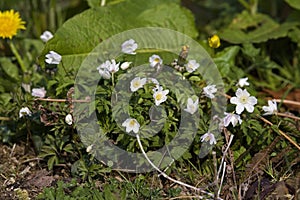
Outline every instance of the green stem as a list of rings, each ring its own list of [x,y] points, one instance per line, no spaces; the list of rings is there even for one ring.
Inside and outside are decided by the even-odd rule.
[[[247,10],[250,10],[251,9],[249,3],[247,1],[243,0],[238,0],[240,4],[241,3]]]
[[[252,15],[256,14],[258,5],[258,0],[251,0],[250,10]]]
[[[112,85],[114,88],[114,71],[112,74]]]
[[[26,72],[27,70],[23,61],[21,58],[21,57],[14,44],[11,40],[9,43],[9,45],[18,62],[24,74]]]

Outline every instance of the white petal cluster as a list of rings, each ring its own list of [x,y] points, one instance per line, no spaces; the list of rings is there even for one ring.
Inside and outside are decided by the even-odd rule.
[[[230,123],[231,123],[234,128],[238,123],[240,124],[242,123],[242,119],[241,119],[240,115],[239,115],[232,113],[226,113],[225,111],[224,115],[225,113],[225,118],[224,116],[223,121],[224,127],[228,127]]]
[[[205,141],[210,143],[210,145],[215,144],[217,143],[215,137],[212,133],[208,132],[206,133],[202,136],[201,137],[201,142],[204,142]]]
[[[186,71],[190,73],[191,73],[198,69],[200,65],[200,64],[195,61],[197,60],[189,60],[187,64],[185,64]]]
[[[130,88],[132,92],[134,92],[141,88],[145,85],[147,80],[146,78],[142,78],[142,79],[139,77],[137,77],[133,79],[130,84]]]
[[[236,92],[236,96],[230,98],[230,103],[235,104],[236,104],[236,112],[237,114],[241,114],[244,110],[245,108],[248,112],[252,113],[254,110],[254,105],[257,104],[257,100],[254,96],[250,96],[250,95],[246,89],[242,90],[241,88],[238,88]]]
[[[49,31],[45,30],[47,31],[44,31],[40,37],[41,40],[46,43],[48,41],[53,38],[53,34]]]
[[[24,116],[28,116],[26,115],[31,116],[32,112],[30,111],[28,107],[22,107],[19,112],[19,118],[22,118]]]
[[[203,88],[203,92],[205,96],[211,99],[215,98],[215,95],[214,95],[217,91],[216,85],[209,85]]]
[[[167,95],[169,92],[169,90],[168,89],[164,90],[163,91],[163,87],[159,86],[157,87],[153,90],[154,92],[153,97],[155,101],[156,106],[160,106],[159,105],[167,100]]]
[[[138,44],[132,39],[130,39],[126,41],[121,45],[122,51],[122,52],[126,54],[130,54],[134,55],[136,54],[135,50],[138,48]]]
[[[55,51],[51,51],[44,57],[46,57],[45,62],[49,64],[57,64],[57,65],[61,62],[62,56],[56,52]]]
[[[155,54],[150,57],[149,58],[149,62],[151,67],[154,67],[158,65],[162,65],[163,61],[160,57],[161,56],[159,56]]]
[[[187,107],[188,108],[184,109],[185,111],[191,114],[194,114],[198,109],[199,100],[198,97],[195,101],[195,102],[191,99],[193,98],[188,98]]]
[[[44,87],[40,88],[33,88],[32,91],[31,95],[35,97],[44,98],[45,97],[47,92]]]
[[[111,73],[117,73],[115,72],[119,71],[119,67],[120,63],[116,63],[115,59],[111,59],[113,60],[108,60],[103,63],[99,66],[98,65],[97,69],[99,72],[100,76],[104,78],[105,79],[110,79],[111,77]]]
[[[272,115],[276,113],[277,113],[277,104],[275,100],[268,100],[268,106],[263,106],[262,108],[264,111],[265,112],[264,115]]]
[[[248,77],[244,78],[239,79],[238,84],[237,82],[237,86],[241,87],[248,86],[250,85],[248,81]]]
[[[126,129],[126,132],[129,133],[132,131],[135,133],[138,133],[140,126],[140,125],[137,121],[137,120],[133,118],[129,118],[125,120],[122,124],[122,127],[123,125]]]
[[[72,125],[73,121],[73,118],[71,114],[68,114],[67,116],[66,114],[65,121],[68,125]]]

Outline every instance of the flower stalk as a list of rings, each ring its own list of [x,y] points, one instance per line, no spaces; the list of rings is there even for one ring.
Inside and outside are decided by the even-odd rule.
[[[10,41],[8,42],[10,47],[18,62],[21,68],[23,73],[25,73],[27,70],[25,65],[21,57],[14,44],[13,41]]]
[[[158,168],[148,157],[143,148],[140,138],[138,134],[136,134],[136,139],[137,137],[138,144],[142,152],[142,153],[150,165],[157,171],[165,178],[173,182],[188,188],[190,188],[194,190],[205,194],[209,196],[214,197],[214,195],[210,193],[203,190],[204,189],[198,188],[196,187],[185,183],[174,179],[170,177]],[[216,199],[221,200],[223,199],[217,197]]]

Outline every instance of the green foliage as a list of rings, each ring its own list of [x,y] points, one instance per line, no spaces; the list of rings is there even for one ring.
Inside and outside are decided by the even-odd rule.
[[[241,14],[237,15],[229,26],[220,32],[220,37],[224,40],[234,44],[247,43],[247,42],[254,43],[258,43],[265,42],[271,39],[276,39],[287,36],[291,30],[295,29],[295,27],[300,25],[298,21],[292,22],[286,22],[280,25],[267,15],[258,13],[253,15],[246,11],[243,11]]]
[[[296,9],[300,10],[300,2],[296,0],[285,0],[285,2],[286,2],[292,7]]]
[[[143,131],[139,134],[152,136],[140,139],[146,152],[153,152],[170,143],[176,136],[181,121],[183,106],[191,94],[179,80],[185,80],[191,83],[190,89],[195,92],[194,97],[199,97],[199,121],[193,121],[191,116],[185,116],[189,121],[184,133],[190,134],[181,140],[183,144],[193,133],[195,137],[192,144],[183,155],[168,167],[166,174],[197,186],[200,179],[204,187],[214,182],[214,162],[211,155],[200,159],[199,154],[203,143],[201,137],[207,132],[209,125],[215,130],[222,129],[224,134],[217,137],[217,143],[213,148],[217,155],[217,165],[219,165],[230,134],[235,135],[225,162],[233,168],[232,174],[226,175],[226,184],[232,190],[228,196],[233,199],[232,193],[238,193],[236,185],[250,184],[255,173],[262,173],[276,181],[290,173],[294,175],[292,168],[298,161],[297,149],[287,139],[278,137],[284,132],[299,145],[299,125],[297,121],[279,116],[264,116],[272,125],[261,120],[263,113],[262,106],[266,104],[266,97],[281,98],[289,97],[299,102],[300,74],[299,66],[300,56],[300,3],[296,0],[274,1],[266,2],[255,0],[226,1],[216,0],[190,1],[168,0],[107,0],[103,7],[101,0],[73,1],[47,1],[47,6],[43,5],[44,1],[32,1],[27,5],[25,1],[0,1],[1,8],[17,8],[24,11],[27,29],[12,40],[0,40],[0,142],[12,144],[20,141],[34,146],[35,151],[53,173],[60,167],[70,169],[71,175],[80,179],[81,185],[75,179],[69,182],[58,181],[54,187],[46,188],[37,199],[151,199],[170,198],[179,196],[187,190],[169,186],[163,178],[154,181],[151,173],[130,175],[119,172],[116,176],[111,167],[115,164],[111,161],[108,166],[96,159],[97,149],[87,150],[83,144],[100,144],[102,140],[90,134],[90,118],[86,119],[84,130],[86,137],[80,139],[75,124],[67,125],[64,120],[66,115],[73,112],[72,95],[67,95],[74,83],[78,70],[86,58],[97,51],[97,46],[109,38],[124,31],[144,27],[162,27],[180,32],[194,39],[203,46],[207,52],[197,52],[202,55],[208,53],[218,68],[224,82],[224,91],[218,91],[220,95],[235,96],[239,78],[249,77],[250,86],[245,87],[251,95],[257,98],[258,102],[253,113],[244,112],[240,116],[243,122],[234,126],[223,127],[223,111],[211,120],[211,107],[217,103],[203,96],[203,89],[208,83],[198,72],[192,73],[176,71],[155,74],[157,79],[171,78],[161,83],[165,90],[173,86],[163,107],[164,111],[153,108],[153,90],[155,84],[148,83],[136,92],[128,94],[128,87],[118,93],[120,99],[129,99],[129,104],[122,103],[115,105],[112,96],[118,81],[126,79],[125,73],[142,63],[148,63],[149,56],[155,53],[162,57],[165,65],[170,65],[179,55],[151,49],[133,55],[116,58],[117,62],[134,62],[128,70],[121,70],[114,74],[114,79],[99,79],[95,94],[95,100],[90,104],[88,118],[95,110],[97,117],[97,125],[101,127],[101,134],[109,139],[116,146],[129,152],[137,153],[142,152],[135,137],[126,133],[120,122],[115,122],[115,116],[124,116],[126,112],[138,120]],[[64,102],[41,102],[31,95],[31,88],[46,87],[48,98],[59,99]],[[58,65],[45,64],[45,55],[50,51],[55,51],[62,55],[62,62]],[[215,33],[221,37],[221,46],[216,49],[211,49],[207,43],[207,38]],[[278,112],[288,112],[292,116],[299,116],[299,108],[280,103]],[[46,29],[53,30],[54,38],[44,44],[38,37]],[[19,110],[26,105],[32,112],[31,116],[19,117]],[[181,155],[182,150],[180,142],[172,153]],[[235,112],[235,106],[228,101],[227,112]],[[159,163],[164,155],[158,154],[154,157],[154,163]],[[156,121],[155,128],[146,127],[151,121]],[[146,76],[146,71],[136,71],[141,77]],[[200,64],[204,72],[208,66],[204,62]],[[161,37],[158,41],[168,42],[169,38]],[[236,174],[237,184],[229,179]],[[194,122],[197,126],[197,132],[192,129]],[[13,51],[12,44],[16,47],[18,55]],[[101,181],[101,186],[95,184],[95,180]],[[174,51],[180,52],[180,45]],[[128,83],[134,77],[127,77]],[[163,189],[157,184],[165,184]],[[111,152],[100,152],[107,155]]]
[[[151,1],[145,0],[138,1],[130,0],[103,7],[96,7],[92,9],[89,9],[67,21],[56,33],[54,38],[47,44],[39,59],[41,65],[44,65],[44,57],[50,50],[54,50],[63,56],[63,62],[67,69],[68,70],[72,68],[78,69],[78,68],[85,57],[102,41],[118,33],[134,28],[149,26],[162,27],[177,30],[192,37],[197,37],[197,32],[193,23],[193,17],[189,11],[177,5],[173,0],[163,1],[155,0]]]
[[[92,199],[103,200],[108,198],[106,197],[111,197],[108,199],[114,199],[110,191],[106,185],[104,188],[104,192],[102,192],[94,186],[86,185],[80,185],[78,184],[76,179],[72,179],[72,181],[68,183],[62,181],[58,181],[56,187],[46,188],[44,189],[43,193],[38,196],[37,199],[52,200],[58,199],[67,200],[77,200]]]

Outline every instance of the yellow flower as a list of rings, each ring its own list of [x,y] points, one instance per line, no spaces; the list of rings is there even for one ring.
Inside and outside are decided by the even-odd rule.
[[[22,29],[24,30],[26,29],[24,25],[25,23],[20,17],[20,16],[19,12],[15,12],[14,10],[9,10],[11,11],[7,11],[1,12],[0,10],[0,37],[4,38],[2,39],[8,38],[10,39],[17,34],[18,29]]]
[[[219,47],[221,43],[220,42],[220,38],[216,35],[214,35],[208,39],[209,45],[210,47],[214,48],[218,48]]]

